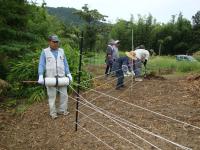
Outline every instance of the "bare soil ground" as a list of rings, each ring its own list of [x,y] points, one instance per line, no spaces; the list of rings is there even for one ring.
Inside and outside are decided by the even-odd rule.
[[[49,116],[49,111],[47,101],[36,103],[21,115],[12,115],[12,113],[2,110],[0,112],[0,149],[3,150],[61,150],[99,150],[112,149],[123,150],[146,149],[156,149],[173,150],[190,148],[196,150],[200,150],[200,79],[196,76],[191,76],[187,78],[171,78],[169,79],[158,76],[149,75],[143,82],[136,82],[130,77],[125,77],[125,83],[126,87],[120,90],[115,90],[115,77],[102,77],[94,79],[95,90],[99,92],[89,91],[81,93],[82,96],[96,106],[105,110],[103,115],[82,104],[81,103],[86,103],[81,99],[79,107],[80,109],[78,131],[75,131],[75,118],[76,102],[71,97],[76,98],[72,94],[69,99],[69,110],[70,114],[67,116],[59,116],[56,120],[52,120]],[[96,77],[103,73],[93,68],[89,68],[90,72],[95,72]],[[117,116],[110,119],[111,114],[108,117],[108,112]],[[89,118],[84,116],[89,114]],[[87,131],[92,133],[90,135]],[[95,138],[94,135],[100,139]]]

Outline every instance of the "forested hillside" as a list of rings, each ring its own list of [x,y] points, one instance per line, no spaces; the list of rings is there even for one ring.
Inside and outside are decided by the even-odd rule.
[[[65,23],[68,24],[81,25],[85,23],[85,21],[83,21],[80,17],[75,14],[74,14],[77,10],[74,8],[56,7],[58,8],[51,7],[47,7],[47,10],[49,13],[50,14],[57,17]]]

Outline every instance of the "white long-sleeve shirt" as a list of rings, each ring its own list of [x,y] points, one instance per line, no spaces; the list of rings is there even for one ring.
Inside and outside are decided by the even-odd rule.
[[[148,60],[150,56],[150,54],[148,50],[142,49],[136,49],[134,52],[136,53],[136,57],[142,61],[145,61],[145,59]]]

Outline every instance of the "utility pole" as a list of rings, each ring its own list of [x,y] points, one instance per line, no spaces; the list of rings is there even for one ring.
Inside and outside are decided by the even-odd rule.
[[[133,37],[133,26],[132,29],[132,50],[134,50]]]
[[[161,56],[161,48],[162,44],[160,42],[159,47],[159,56]]]

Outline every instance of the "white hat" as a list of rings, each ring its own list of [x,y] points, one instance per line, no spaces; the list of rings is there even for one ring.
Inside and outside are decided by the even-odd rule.
[[[121,41],[117,40],[116,39],[115,44],[117,44]]]

